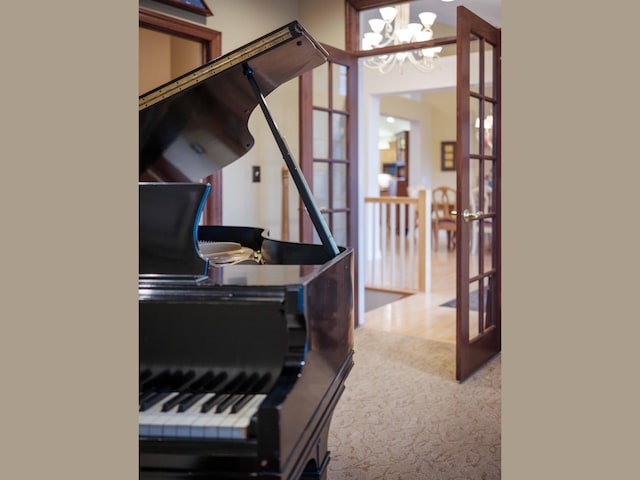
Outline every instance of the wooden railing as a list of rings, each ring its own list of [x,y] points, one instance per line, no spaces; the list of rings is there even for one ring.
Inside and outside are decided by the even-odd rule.
[[[431,245],[430,196],[425,188],[417,191],[417,197],[365,197],[365,215],[363,236],[364,240],[365,270],[365,288],[390,292],[406,293],[429,292],[431,287]]]

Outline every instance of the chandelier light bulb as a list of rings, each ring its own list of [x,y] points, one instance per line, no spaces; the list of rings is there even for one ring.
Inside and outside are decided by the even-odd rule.
[[[419,14],[419,16],[420,20],[425,27],[431,27],[435,21],[435,20],[437,16],[435,13],[431,12],[423,12]]]
[[[397,13],[397,11],[395,7],[384,7],[379,9],[381,15],[384,21],[389,22],[393,21]]]
[[[369,32],[364,34],[364,39],[373,47],[377,46],[381,41],[383,36],[379,33],[373,32]]]
[[[375,18],[369,20],[369,24],[373,32],[377,33],[381,33],[385,26],[385,22],[383,19]]]
[[[423,49],[422,48],[422,53],[427,57],[433,58],[437,54],[441,52],[443,47],[439,46],[441,47],[434,47]]]
[[[418,33],[422,31],[422,25],[417,23],[409,23],[407,27],[411,33],[412,38],[416,38],[416,35],[418,35]]]
[[[421,30],[415,34],[415,40],[418,42],[426,41],[431,40],[433,36],[433,32],[430,30]]]
[[[396,30],[397,35],[398,39],[401,43],[407,43],[411,40],[412,36],[412,31],[408,28],[402,28]]]

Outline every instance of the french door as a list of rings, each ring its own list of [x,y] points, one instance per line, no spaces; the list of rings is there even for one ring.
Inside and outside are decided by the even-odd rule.
[[[357,307],[358,303],[358,284],[357,175],[357,61],[356,57],[334,47],[323,45],[329,54],[328,62],[300,76],[300,165],[318,207],[337,245],[353,247],[354,251],[353,277],[354,283],[355,324],[358,325]],[[300,241],[308,243],[319,243],[319,238],[308,215],[304,215],[304,208],[300,203]]]
[[[500,84],[501,32],[464,7],[457,7],[457,198],[457,267],[456,294],[457,300],[456,323],[456,380],[463,381],[501,350],[501,211]]]

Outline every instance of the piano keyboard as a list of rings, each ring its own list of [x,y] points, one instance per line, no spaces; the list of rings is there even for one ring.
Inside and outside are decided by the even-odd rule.
[[[177,438],[182,439],[248,439],[250,421],[267,394],[256,394],[269,380],[268,375],[260,376],[256,374],[248,376],[242,372],[227,382],[225,373],[214,376],[211,372],[195,380],[192,372],[185,373],[179,372],[170,374],[166,371],[153,378],[140,383],[148,389],[141,388],[139,404],[139,437]]]

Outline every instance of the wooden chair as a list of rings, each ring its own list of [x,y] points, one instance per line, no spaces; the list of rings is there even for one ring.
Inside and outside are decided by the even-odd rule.
[[[450,187],[442,186],[432,189],[432,228],[434,239],[434,244],[436,251],[438,248],[438,240],[440,231],[445,231],[447,238],[447,249],[452,250],[455,246],[456,218],[451,214],[456,208],[456,190]]]

